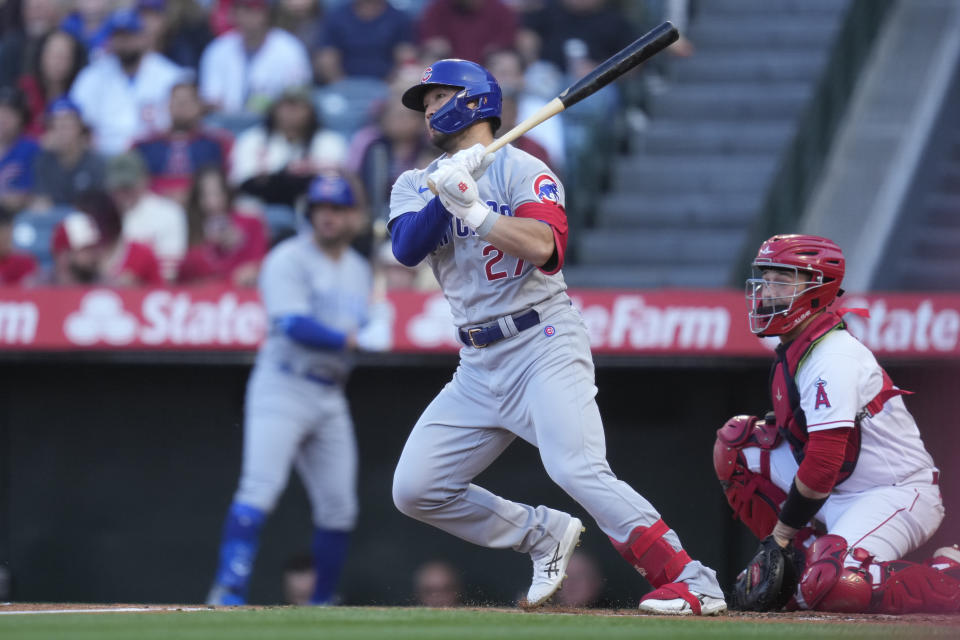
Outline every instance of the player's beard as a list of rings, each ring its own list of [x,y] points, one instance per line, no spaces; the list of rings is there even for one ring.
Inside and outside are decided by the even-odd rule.
[[[115,54],[121,65],[126,70],[135,69],[143,56],[143,52],[135,50],[126,50],[124,51],[119,51]]]
[[[452,154],[458,150],[458,145],[464,134],[464,130],[449,134],[444,133],[431,129],[429,133],[432,144],[445,153]]]
[[[86,265],[79,265],[71,263],[69,268],[73,277],[77,282],[89,284],[95,282],[98,278],[98,272],[95,267]]]

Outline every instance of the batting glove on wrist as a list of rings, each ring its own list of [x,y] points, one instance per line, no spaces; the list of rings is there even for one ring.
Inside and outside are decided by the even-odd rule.
[[[448,211],[463,221],[472,229],[476,230],[486,221],[488,216],[493,214],[492,210],[479,201],[478,189],[475,181],[469,174],[466,168],[456,163],[451,163],[443,166],[429,176],[429,180],[434,184],[442,204]]]
[[[452,156],[451,160],[463,166],[475,180],[479,179],[494,160],[494,154],[485,152],[485,145],[478,143],[471,147],[458,152]]]

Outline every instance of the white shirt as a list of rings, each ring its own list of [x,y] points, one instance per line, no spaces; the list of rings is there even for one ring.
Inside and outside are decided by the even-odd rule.
[[[114,55],[101,56],[81,71],[73,85],[70,96],[79,106],[85,121],[94,131],[94,144],[99,151],[108,155],[115,155],[126,151],[135,139],[167,129],[169,125],[168,98],[172,87],[187,72],[160,54],[148,52],[143,57],[133,78],[127,75]]]
[[[166,280],[172,281],[176,274],[177,266],[184,256],[187,248],[187,228],[185,212],[175,201],[147,192],[140,200],[135,207],[124,214],[122,232],[124,238],[149,245],[154,251],[160,264],[161,272]]]
[[[308,157],[318,166],[340,167],[346,159],[347,143],[343,136],[333,131],[319,131],[315,133],[309,148],[289,142],[283,135],[276,133],[268,137],[264,126],[257,126],[246,130],[237,137],[231,151],[230,174],[230,183],[238,185],[255,176],[275,173],[287,166],[290,162]]]
[[[840,330],[831,332],[811,350],[797,372],[795,378],[809,432],[838,428],[852,428],[856,417],[883,387],[883,373],[872,352],[848,332]],[[834,490],[840,492],[860,491],[877,486],[889,486],[902,481],[921,470],[934,468],[933,462],[922,441],[915,420],[906,408],[902,396],[888,399],[876,416],[865,416],[861,422],[861,449],[854,473]]]
[[[234,30],[218,37],[207,46],[200,60],[200,93],[205,100],[218,105],[224,112],[263,111],[269,103],[287,88],[305,86],[312,82],[312,73],[308,55],[302,44],[297,38],[282,30],[273,27],[268,33],[260,48],[248,57],[240,34]]]

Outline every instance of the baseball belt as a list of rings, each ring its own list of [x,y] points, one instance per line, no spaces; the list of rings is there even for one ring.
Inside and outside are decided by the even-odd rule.
[[[476,348],[484,348],[506,337],[500,322],[507,319],[502,319],[490,324],[463,329],[459,329],[459,338],[464,345]],[[518,333],[536,325],[540,322],[539,313],[534,309],[510,317]]]

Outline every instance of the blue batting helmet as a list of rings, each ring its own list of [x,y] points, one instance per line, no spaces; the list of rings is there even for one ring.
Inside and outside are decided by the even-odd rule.
[[[307,206],[325,203],[345,207],[352,207],[355,203],[354,194],[349,182],[341,176],[334,174],[319,174],[309,185],[307,196]]]
[[[408,89],[402,96],[402,103],[407,107],[414,110],[424,112],[423,98],[425,93],[431,88],[439,86],[448,86],[462,89],[433,115],[430,122],[432,128],[446,134],[455,133],[480,120],[491,119],[494,131],[499,128],[502,103],[502,94],[498,83],[491,73],[479,64],[459,59],[443,59],[426,68],[419,84]],[[474,101],[476,105],[473,109],[466,105]]]

